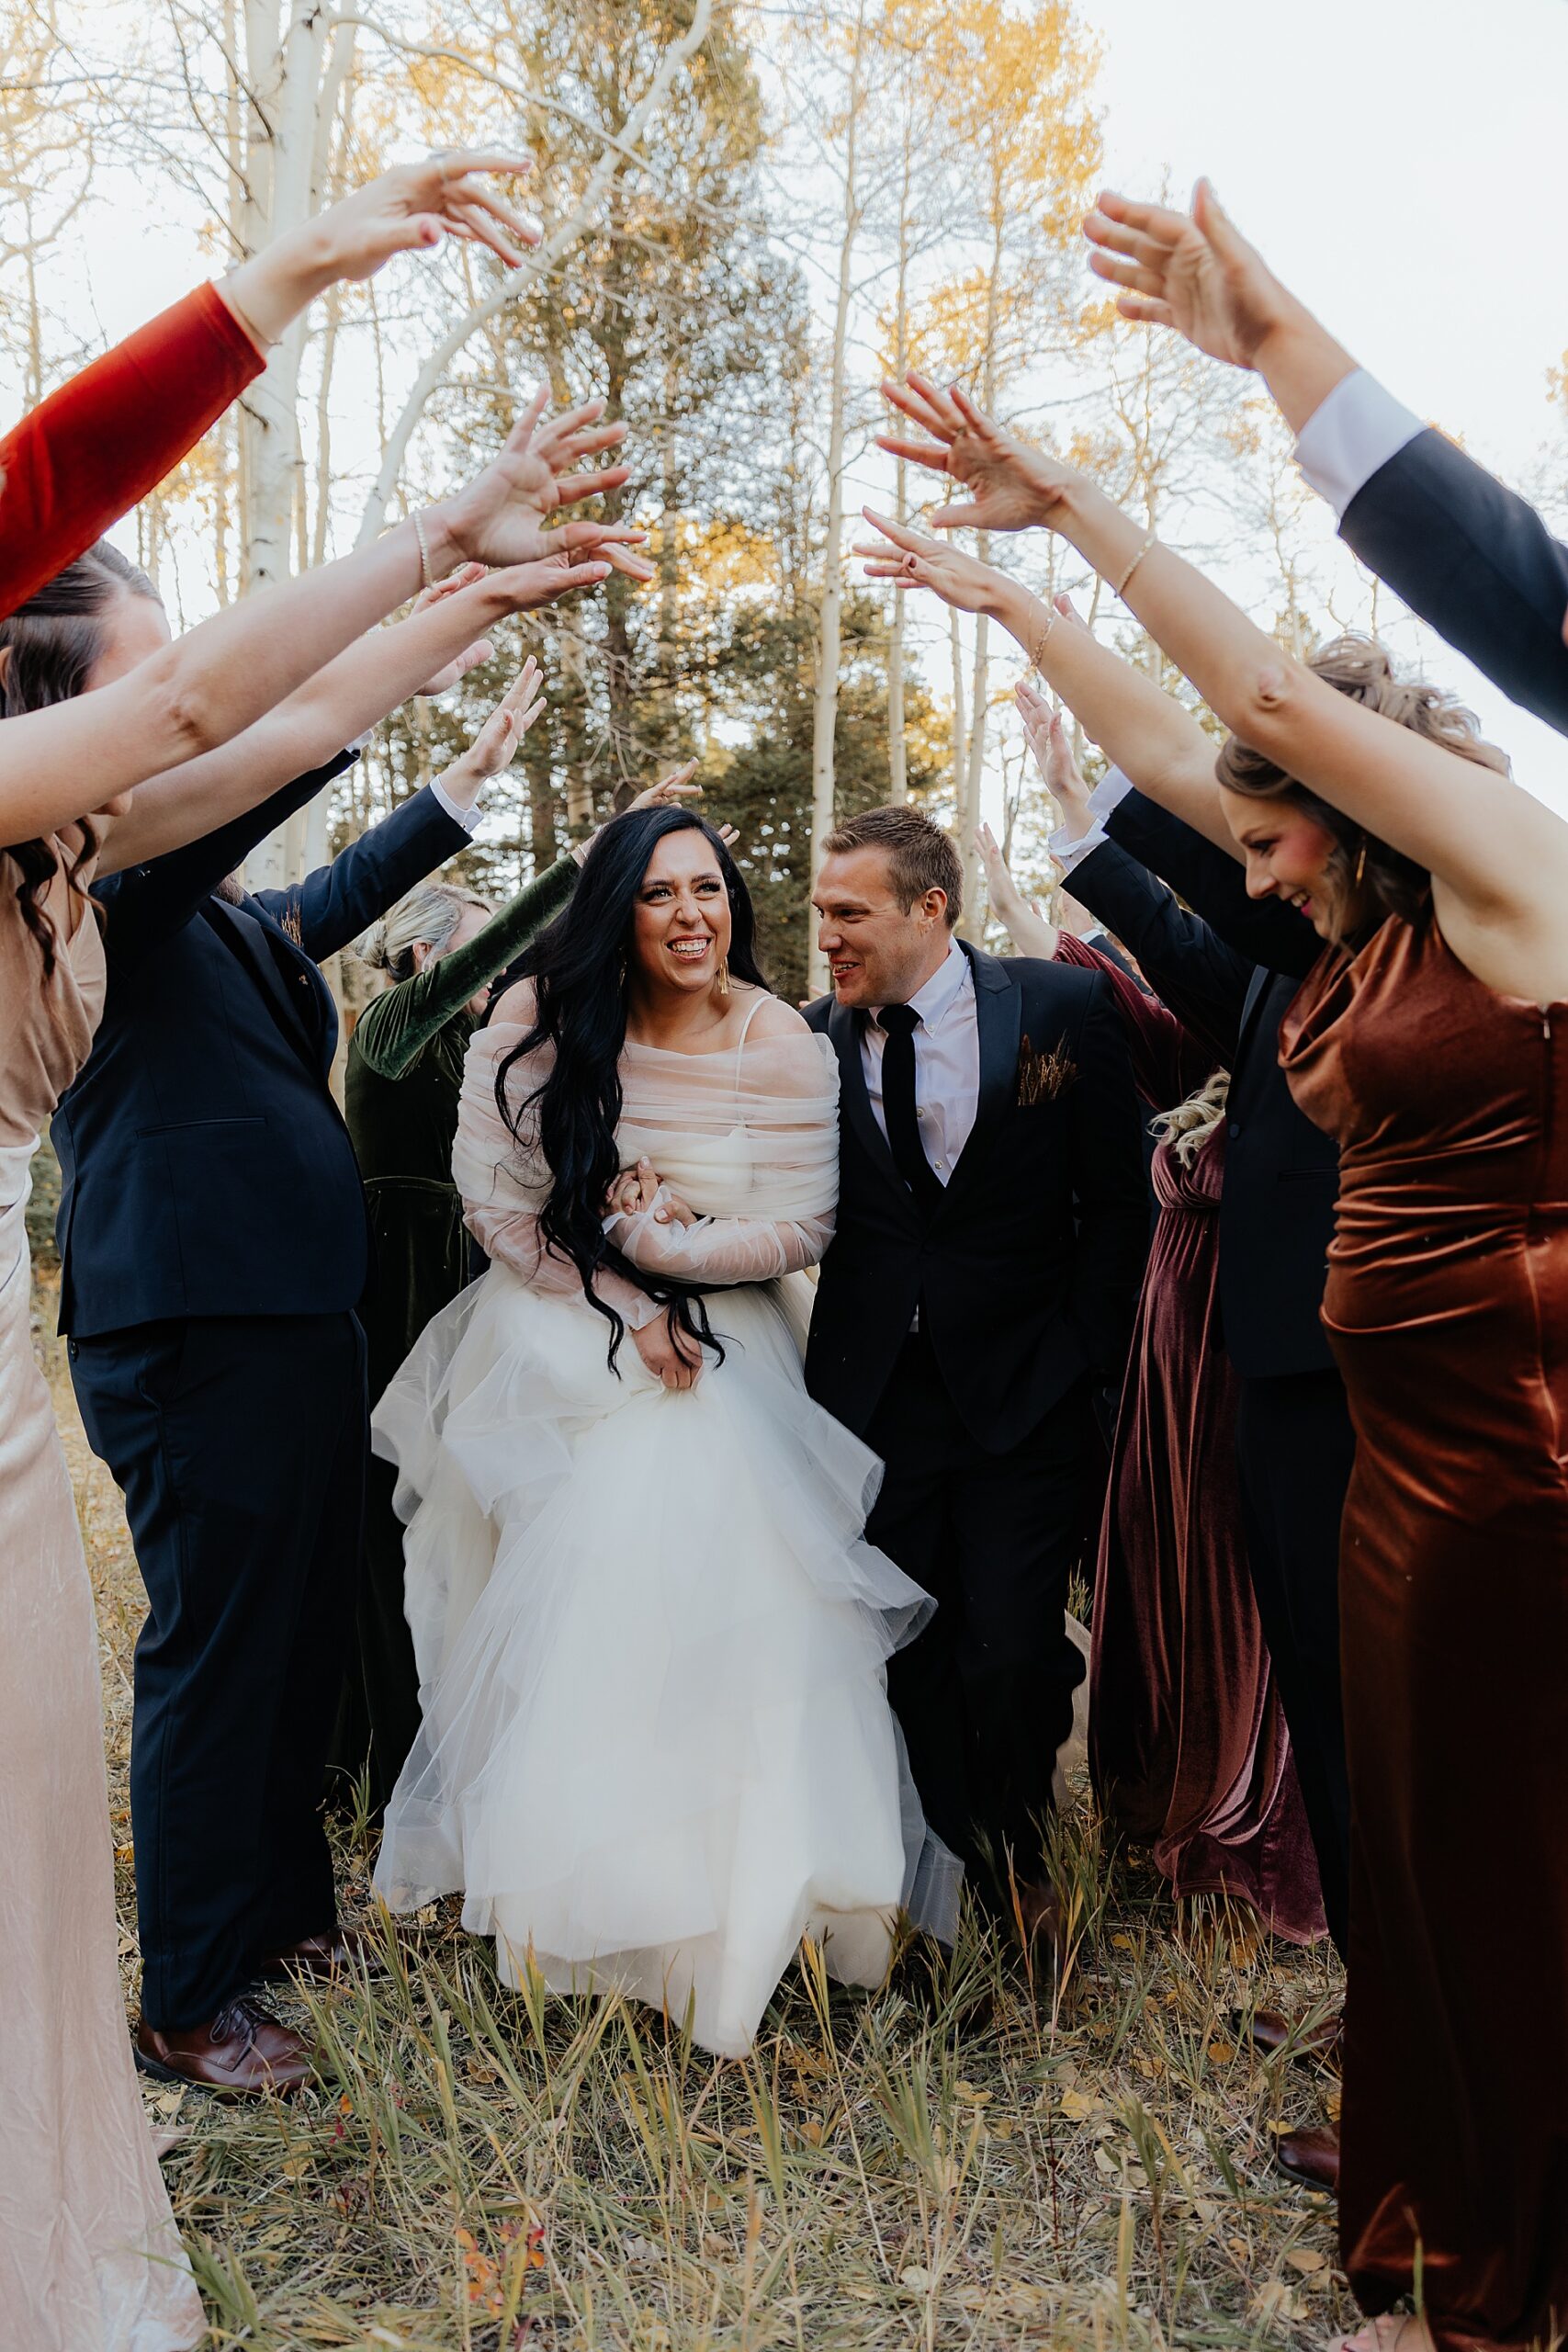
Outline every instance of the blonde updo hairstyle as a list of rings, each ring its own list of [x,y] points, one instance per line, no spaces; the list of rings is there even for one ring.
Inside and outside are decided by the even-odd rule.
[[[1177,1106],[1157,1115],[1150,1124],[1150,1132],[1170,1145],[1174,1156],[1183,1169],[1190,1169],[1215,1130],[1224,1123],[1231,1081],[1226,1069],[1214,1070],[1201,1087]]]
[[[1336,912],[1348,903],[1358,883],[1376,910],[1376,922],[1393,914],[1419,928],[1430,914],[1430,871],[1367,831],[1299,783],[1272,760],[1232,736],[1228,737],[1218,756],[1215,772],[1222,787],[1258,799],[1281,798],[1299,806],[1335,837],[1337,846],[1329,864]],[[1382,716],[1495,773],[1509,774],[1506,755],[1481,737],[1475,718],[1456,698],[1440,688],[1397,675],[1388,652],[1378,640],[1363,635],[1345,634],[1321,646],[1306,658],[1306,666],[1331,686]]]
[[[467,909],[478,910],[488,919],[495,911],[491,902],[479,894],[457,886],[426,881],[409,893],[368,930],[356,945],[355,952],[367,966],[387,971],[394,984],[410,978],[416,969],[412,952],[420,942],[438,956],[448,946]]]

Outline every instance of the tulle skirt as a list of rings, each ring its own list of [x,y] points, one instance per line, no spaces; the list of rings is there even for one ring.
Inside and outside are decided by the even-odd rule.
[[[708,1301],[726,1351],[690,1392],[668,1393],[645,1368],[629,1334],[610,1371],[607,1323],[580,1300],[531,1292],[499,1263],[434,1320],[376,1408],[374,1445],[398,1466],[397,1510],[405,1521],[406,1602],[421,1678],[423,1728],[389,1807],[375,1883],[395,1910],[461,1890],[467,1927],[495,1937],[500,1973],[514,1983],[530,1963],[556,1991],[613,1986],[692,2022],[697,2041],[724,2056],[743,2053],[802,1936],[817,1938],[840,1980],[870,1985],[885,1973],[897,1910],[952,1939],[960,1868],[924,1827],[886,1693],[886,1658],[921,1628],[934,1604],[863,1535],[881,1464],[803,1388],[798,1283],[735,1288]]]

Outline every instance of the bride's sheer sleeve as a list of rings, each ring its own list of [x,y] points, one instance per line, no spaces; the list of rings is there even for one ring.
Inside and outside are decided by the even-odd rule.
[[[699,1216],[693,1223],[660,1222],[657,1214],[678,1187],[663,1182],[649,1209],[606,1219],[605,1234],[625,1258],[649,1274],[714,1286],[764,1282],[818,1263],[833,1237],[838,1180],[838,1072],[830,1046],[802,1024],[781,1035],[772,1029],[743,1045],[731,1093],[722,1113],[714,1102],[692,1105],[692,1117],[710,1132],[743,1132],[750,1178],[744,1207],[736,1214]],[[694,1086],[712,1076],[701,1065],[720,1057],[693,1057],[689,1082]]]
[[[534,1290],[582,1298],[583,1287],[576,1264],[550,1250],[538,1220],[553,1182],[543,1157],[517,1140],[501,1115],[494,1091],[499,1065],[527,1032],[516,1024],[493,1023],[475,1034],[466,1058],[452,1173],[463,1203],[465,1225],[490,1258],[506,1265]],[[662,1313],[661,1306],[624,1276],[606,1267],[595,1274],[595,1293],[636,1331]],[[513,1064],[507,1077],[509,1098],[522,1103],[541,1082],[549,1064],[544,1048]]]

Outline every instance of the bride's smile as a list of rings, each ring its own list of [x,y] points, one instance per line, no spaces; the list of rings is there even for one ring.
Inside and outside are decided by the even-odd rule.
[[[727,887],[710,842],[700,830],[690,829],[668,834],[657,843],[635,900],[630,977],[634,992],[644,1000],[673,990],[688,1000],[726,983],[733,922]]]

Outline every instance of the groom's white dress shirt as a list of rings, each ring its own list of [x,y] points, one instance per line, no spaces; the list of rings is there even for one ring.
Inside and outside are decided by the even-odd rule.
[[[925,1155],[942,1183],[946,1185],[974,1126],[977,1110],[979,1080],[979,1041],[972,967],[955,939],[941,967],[908,1002],[919,1018],[913,1033],[918,1116]],[[862,1029],[863,1067],[873,1114],[886,1138],[886,1125],[882,1083],[882,1066],[886,1039],[878,1007],[871,1009]]]

